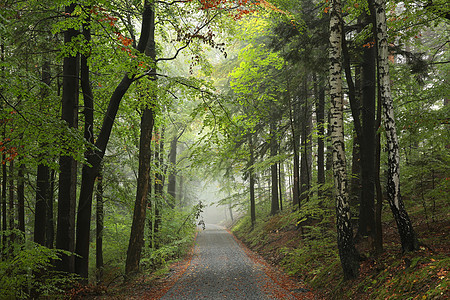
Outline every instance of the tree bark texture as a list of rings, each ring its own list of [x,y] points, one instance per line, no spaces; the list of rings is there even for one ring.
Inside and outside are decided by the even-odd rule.
[[[133,76],[130,77],[129,74],[125,74],[111,96],[109,104],[103,120],[102,126],[94,146],[98,149],[88,157],[88,164],[85,164],[82,169],[82,176],[77,217],[76,247],[75,251],[80,257],[75,258],[75,265],[76,273],[86,279],[88,275],[88,263],[90,230],[90,226],[92,207],[92,196],[94,187],[95,179],[98,173],[103,157],[105,153],[116,115],[118,111],[121,100],[133,82]],[[142,53],[145,51],[148,40],[150,28],[150,15],[151,11],[149,1],[145,1],[142,17],[141,36],[137,46],[137,50]]]
[[[25,233],[25,179],[24,175],[25,171],[25,165],[21,164],[18,171],[17,198],[18,196],[18,229],[24,233]]]
[[[372,241],[375,239],[375,175],[375,114],[376,88],[375,47],[364,47],[363,52],[362,71],[361,73],[362,77],[361,81],[362,91],[362,110],[361,114],[362,120],[362,130],[360,139],[360,161],[361,173],[360,206],[358,230],[358,234],[362,236],[369,236]]]
[[[46,247],[50,248],[54,248],[55,230],[54,205],[54,196],[55,174],[55,170],[50,170],[49,187],[47,198],[47,207],[46,230],[46,235],[45,233],[46,239]]]
[[[170,146],[171,146],[169,156],[169,162],[172,170],[169,172],[168,179],[168,194],[171,198],[169,202],[169,205],[173,208],[175,207],[176,191],[176,168],[177,154],[177,150],[178,136],[175,136],[172,140]]]
[[[144,245],[144,231],[148,198],[150,193],[151,185],[150,175],[152,154],[151,149],[152,137],[154,122],[153,110],[149,106],[156,104],[156,91],[146,91],[149,95],[152,104],[147,104],[143,112],[141,119],[140,131],[139,158],[139,165],[136,198],[134,208],[133,219],[127,253],[125,272],[126,277],[138,272],[142,248]],[[154,61],[156,60],[155,39],[154,41],[155,27],[155,11],[152,3],[150,14],[150,28],[147,45],[146,54]],[[155,76],[150,80],[156,80]]]
[[[404,204],[401,198],[400,187],[400,166],[399,145],[395,122],[393,102],[391,94],[389,69],[387,32],[386,13],[386,4],[384,0],[368,0],[373,2],[376,20],[375,28],[377,33],[376,40],[377,41],[379,85],[381,100],[383,111],[383,121],[386,134],[388,153],[388,167],[387,194],[389,203],[396,222],[401,241],[403,251],[406,252],[417,250],[419,248],[416,234],[414,230],[410,219],[405,209]]]
[[[325,91],[323,79],[319,79],[318,86],[318,92],[316,104],[316,115],[318,132],[317,143],[317,183],[322,186],[325,182],[325,161],[324,146],[325,130],[324,126],[325,122]],[[319,187],[318,195],[319,199],[322,197],[322,189]]]
[[[163,189],[165,180],[164,175],[165,173],[163,169],[164,161],[164,136],[165,130],[164,125],[160,131],[159,144],[155,148],[155,162],[157,166],[156,178],[155,183],[154,223],[153,228],[153,237],[152,235],[153,245],[154,250],[159,248],[158,235],[161,225],[161,212],[160,208],[163,201]]]
[[[34,229],[34,242],[45,246],[46,236],[47,210],[47,206],[48,198],[50,190],[50,183],[49,179],[50,174],[49,169],[47,166],[41,164],[38,165],[36,181],[36,195]]]
[[[104,225],[103,192],[103,175],[102,170],[100,170],[97,179],[96,202],[96,277],[97,283],[102,282],[103,278],[103,229]]]
[[[2,189],[1,193],[2,209],[2,230],[5,231],[7,230],[7,177],[8,179],[7,172],[7,167],[6,163],[2,164]],[[2,234],[2,249],[4,253],[4,251],[7,245],[7,239],[6,234]],[[2,154],[2,162],[6,162],[6,154]]]
[[[56,248],[68,251],[73,251],[73,233],[75,229],[72,220],[72,214],[71,209],[75,203],[75,199],[72,198],[74,194],[73,177],[73,172],[75,161],[71,156],[61,156],[59,164],[60,168],[59,180],[58,191],[59,189],[58,202],[57,233],[56,240]],[[63,82],[62,105],[62,119],[67,123],[68,127],[74,127],[75,111],[77,111],[78,75],[77,56],[69,56],[64,58],[63,65]],[[56,262],[58,271],[72,272],[71,263],[72,258],[66,255],[61,255],[61,260]],[[78,35],[78,31],[72,28],[68,28],[64,33],[64,43],[68,44]],[[76,5],[72,4],[65,8],[65,13],[70,14],[74,11]]]
[[[300,137],[299,133],[300,131],[299,124],[300,120],[299,115],[300,117],[300,112],[299,103],[294,103],[290,111],[294,115],[290,117],[291,121],[292,140],[293,154],[293,184],[292,191],[293,209],[295,210],[300,207],[300,200],[299,202],[300,194],[300,166],[299,147]]]
[[[11,230],[15,229],[15,205],[14,203],[15,197],[14,191],[15,193],[15,187],[14,183],[15,175],[15,165],[13,160],[10,161],[9,170],[10,175],[9,178],[9,209],[8,213],[9,225],[9,229]],[[10,239],[10,245],[14,245],[13,244],[15,240],[15,234],[11,232],[10,236],[9,241]]]
[[[301,112],[302,113],[301,132],[301,148],[300,171],[300,205],[305,201],[309,201],[309,191],[311,186],[312,152],[312,148],[311,133],[312,127],[311,108],[308,99],[307,76],[306,74],[302,84],[303,97],[302,95],[303,100]]]
[[[278,164],[274,163],[271,166],[271,215],[276,215],[279,211],[278,187],[278,178],[277,165]],[[274,122],[271,122],[270,127],[270,153],[271,157],[275,157],[277,154],[277,149],[278,145],[276,139],[276,126]]]
[[[331,114],[331,131],[334,181],[335,185],[336,209],[336,214],[339,255],[344,274],[344,279],[352,279],[358,276],[359,265],[357,252],[354,246],[353,235],[348,198],[347,184],[346,163],[344,146],[343,115],[342,80],[341,78],[342,66],[341,60],[342,58],[342,17],[340,0],[332,0],[330,12],[331,16],[330,21],[330,48],[329,52],[330,66],[330,74],[329,78],[330,84]]]
[[[253,137],[251,134],[249,137],[250,162],[249,160],[249,175],[250,203],[250,212],[252,228],[254,228],[254,227],[256,223],[256,215],[255,194],[255,174],[253,166],[255,162],[254,149],[253,141]]]
[[[144,229],[148,194],[151,159],[151,143],[154,120],[152,110],[148,108],[145,108],[141,120],[141,127],[139,151],[139,166],[137,188],[131,231],[126,261],[125,271],[126,277],[138,272],[142,246],[144,242]]]

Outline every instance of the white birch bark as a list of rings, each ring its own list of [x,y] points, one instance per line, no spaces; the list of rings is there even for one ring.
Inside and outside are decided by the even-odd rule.
[[[383,111],[383,123],[385,128],[388,151],[388,172],[387,189],[388,199],[400,234],[403,251],[412,251],[418,249],[418,242],[410,220],[401,198],[400,189],[400,166],[399,145],[395,122],[393,102],[391,93],[388,54],[389,56],[386,16],[386,4],[385,0],[374,0],[374,5],[376,24],[378,59],[378,66],[379,84],[381,100]]]
[[[346,162],[344,144],[343,102],[342,85],[342,17],[340,0],[332,0],[330,12],[331,16],[330,21],[330,47],[329,51],[330,67],[329,81],[330,85],[331,113],[331,129],[332,151],[334,181],[335,185],[336,209],[336,213],[338,240],[338,245],[340,258],[344,273],[344,278],[349,279],[357,277],[358,273],[359,265],[357,257],[357,253],[354,247],[352,226],[350,220],[350,210],[348,200],[348,186],[346,170]]]

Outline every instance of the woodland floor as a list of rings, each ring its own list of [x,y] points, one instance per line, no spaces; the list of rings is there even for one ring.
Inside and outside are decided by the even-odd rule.
[[[311,269],[311,272],[301,272],[295,276],[297,280],[312,284],[316,297],[320,299],[425,299],[450,299],[450,280],[449,276],[450,254],[450,219],[444,217],[444,221],[435,221],[419,219],[415,222],[414,226],[421,245],[419,251],[406,254],[402,253],[396,226],[393,220],[388,221],[383,223],[384,252],[377,256],[371,255],[366,241],[359,242],[356,246],[361,256],[368,257],[360,263],[360,275],[357,279],[344,282],[339,263],[334,267],[329,268],[328,274],[318,274]],[[288,252],[302,244],[302,236],[299,229],[293,226],[278,230],[274,224],[270,229],[270,223],[276,223],[276,219],[266,222],[267,237],[262,243],[246,242],[252,250],[259,254],[268,262],[273,265],[286,264],[284,253]],[[285,251],[278,251],[283,247]]]
[[[340,266],[338,262],[328,268],[327,274],[318,274],[312,270],[288,276],[280,266],[286,263],[284,252],[297,248],[302,242],[302,235],[299,230],[294,227],[276,228],[276,219],[266,221],[265,225],[267,237],[259,242],[241,241],[234,237],[237,242],[252,261],[263,269],[265,274],[285,290],[289,291],[295,299],[444,299],[450,299],[450,282],[449,275],[450,245],[449,241],[450,221],[447,217],[440,221],[422,220],[416,221],[414,225],[421,244],[420,250],[414,253],[402,254],[394,221],[383,222],[384,236],[384,252],[377,256],[369,255],[368,245],[363,241],[356,246],[361,255],[368,257],[360,264],[360,275],[356,280],[343,282]],[[107,288],[101,287],[94,287],[87,289],[87,293],[79,293],[81,299],[160,299],[182,278],[195,259],[195,245],[185,259],[171,265],[167,274],[156,276],[143,276],[132,282]],[[284,299],[282,295],[271,299]],[[166,299],[188,299],[175,297]]]

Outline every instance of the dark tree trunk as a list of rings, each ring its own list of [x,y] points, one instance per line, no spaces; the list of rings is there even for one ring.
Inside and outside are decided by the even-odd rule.
[[[325,184],[325,166],[324,162],[325,162],[324,146],[325,130],[324,126],[325,122],[325,89],[323,80],[321,76],[320,77],[318,87],[318,100],[316,103],[316,113],[318,133],[317,146],[317,182],[320,186],[319,186],[318,196],[321,200],[322,192],[321,185]]]
[[[278,163],[278,181],[279,187],[278,185],[279,191],[279,203],[280,211],[284,210],[283,209],[283,182],[282,177],[283,179],[282,168],[282,164],[280,163]]]
[[[55,247],[54,246],[54,239],[55,234],[54,230],[55,226],[54,213],[54,189],[55,175],[55,171],[51,169],[50,173],[50,177],[49,188],[47,198],[47,209],[46,214],[47,212],[46,227],[46,235],[45,233],[46,241],[46,247],[51,248]]]
[[[359,203],[360,191],[361,188],[360,181],[361,166],[360,161],[360,150],[361,152],[360,142],[362,129],[361,120],[361,107],[359,91],[360,83],[359,76],[356,76],[356,88],[352,75],[350,57],[345,38],[344,30],[342,30],[342,45],[343,63],[348,90],[348,95],[350,102],[351,113],[352,113],[354,127],[352,157],[352,165],[350,185],[349,201],[352,211],[356,211],[356,208]],[[360,74],[360,68],[357,66],[355,73]]]
[[[156,178],[155,183],[155,192],[154,215],[154,223],[152,241],[153,239],[153,248],[158,249],[159,245],[157,238],[161,223],[161,217],[160,208],[162,201],[163,197],[164,177],[163,165],[164,163],[164,133],[165,129],[162,126],[159,141],[159,148],[158,145],[154,148],[156,149],[155,154],[155,162],[157,166]]]
[[[103,278],[103,233],[104,221],[103,223],[104,218],[103,199],[103,174],[101,168],[97,178],[96,203],[96,277],[97,283],[102,282]]]
[[[271,166],[271,215],[276,215],[279,211],[278,188],[278,178],[277,165],[278,164],[274,163]],[[278,146],[276,138],[276,124],[273,122],[271,122],[270,127],[270,153],[271,157],[273,157],[277,155],[277,148]]]
[[[383,196],[380,178],[381,152],[381,134],[377,129],[376,133],[375,171],[375,185],[376,195],[377,203],[376,201],[375,226],[375,251],[379,254],[383,252],[383,245],[382,222],[381,218],[382,216]],[[381,117],[382,113],[381,108],[381,98],[378,91],[377,108],[377,112],[376,128],[381,128]],[[376,80],[379,82],[378,75]]]
[[[299,119],[300,114],[299,103],[290,104],[290,119],[292,135],[293,159],[293,178],[292,195],[292,199],[293,209],[295,210],[299,208],[300,202],[299,200],[300,196],[300,170],[299,147],[299,127],[300,117]]]
[[[170,207],[173,208],[175,207],[176,191],[176,168],[177,154],[177,150],[178,136],[175,136],[172,140],[170,146],[171,146],[169,156],[169,162],[171,167],[169,172],[168,179],[168,194],[171,198],[169,202]]]
[[[12,230],[15,228],[15,215],[14,210],[15,212],[14,197],[14,193],[15,189],[14,182],[14,162],[12,159],[10,162],[9,170],[10,174],[9,179],[9,210],[8,214],[9,222],[9,229]],[[11,232],[9,240],[10,241],[10,245],[14,245],[13,244],[15,240],[15,234]]]
[[[301,145],[302,153],[300,163],[300,205],[305,202],[309,200],[309,191],[311,184],[310,180],[311,176],[312,149],[311,136],[312,125],[310,105],[308,100],[307,77],[306,75],[303,81],[303,93],[302,114]]]
[[[76,200],[72,198],[74,194],[74,182],[73,173],[75,161],[71,156],[60,156],[60,164],[58,207],[56,248],[68,251],[73,251],[73,239],[74,225],[72,219],[72,210]],[[67,123],[68,127],[74,127],[75,113],[77,109],[78,81],[78,61],[77,56],[64,57],[63,68],[63,84],[62,107],[62,119]],[[61,260],[56,262],[58,271],[72,272],[71,264],[72,258],[66,255],[62,255]],[[78,35],[78,31],[72,28],[68,28],[64,34],[64,43],[68,44]],[[65,14],[71,14],[74,10],[77,4],[72,4],[65,8]]]
[[[298,151],[294,151],[293,164],[293,186],[292,190],[293,196],[293,209],[295,210],[299,208],[300,206],[300,200],[299,202],[300,194],[300,161]]]
[[[35,209],[34,232],[34,242],[38,243],[41,245],[46,245],[46,235],[47,213],[47,208],[48,198],[50,190],[49,167],[42,165],[38,165],[37,173],[36,186],[36,198]]]
[[[249,141],[249,151],[250,156],[248,172],[249,177],[250,201],[250,212],[252,228],[253,229],[256,223],[256,216],[255,195],[255,177],[254,170],[253,166],[255,162],[254,149],[253,141],[253,137],[251,134],[248,139]]]
[[[360,138],[361,156],[361,187],[360,206],[358,230],[358,234],[362,236],[369,236],[371,242],[373,242],[375,235],[375,207],[374,202],[375,196],[374,192],[375,168],[375,112],[376,88],[375,47],[365,47],[363,51],[362,74],[362,108],[362,134]]]
[[[2,189],[1,193],[2,207],[2,230],[5,231],[7,230],[7,167],[6,163],[2,164]],[[6,248],[7,244],[7,239],[6,234],[2,234],[2,247],[3,251]],[[6,154],[2,154],[2,162],[7,162],[6,161]]]
[[[360,147],[358,141],[357,135],[355,130],[353,134],[352,157],[351,174],[350,185],[349,202],[351,207],[352,213],[354,212],[356,213],[359,202],[361,188],[360,179],[361,168],[360,159]]]
[[[17,187],[18,207],[18,229],[24,233],[25,233],[25,180],[24,176],[25,170],[25,165],[21,164],[18,171],[18,183]]]
[[[141,251],[144,241],[144,229],[149,188],[149,181],[151,158],[151,143],[154,120],[153,117],[153,110],[146,108],[143,113],[141,120],[141,128],[139,152],[139,171],[135,204],[129,244],[127,254],[125,270],[126,277],[128,277],[134,274],[139,270],[139,266]]]
[[[140,133],[139,156],[139,165],[137,185],[136,197],[129,243],[127,253],[125,269],[125,275],[128,279],[132,275],[138,272],[142,248],[144,245],[144,229],[145,225],[148,196],[151,192],[150,178],[151,162],[152,155],[151,148],[154,119],[153,110],[147,106],[144,110],[141,118]],[[150,27],[147,45],[146,54],[154,61],[156,60],[155,37],[155,11],[153,3],[150,10]],[[156,102],[156,91],[149,90],[149,96],[152,100],[153,106]],[[156,76],[150,79],[156,81]]]
[[[98,173],[109,139],[116,115],[118,111],[121,100],[134,80],[133,76],[130,77],[129,74],[125,74],[111,96],[109,104],[103,120],[102,126],[95,144],[98,150],[94,151],[88,158],[88,164],[85,164],[82,169],[82,178],[79,199],[77,218],[76,247],[76,253],[81,257],[76,257],[75,262],[76,273],[86,279],[88,275],[88,264],[90,231],[90,225],[92,206],[92,197],[95,179]],[[141,36],[137,48],[138,51],[142,53],[145,51],[148,39],[149,33],[150,14],[151,10],[148,1],[145,1],[142,21]]]
[[[179,186],[178,191],[178,195],[180,207],[184,207],[185,206],[184,199],[185,201],[185,197],[184,192],[185,194],[184,187],[184,178],[181,174],[179,175],[178,176]]]

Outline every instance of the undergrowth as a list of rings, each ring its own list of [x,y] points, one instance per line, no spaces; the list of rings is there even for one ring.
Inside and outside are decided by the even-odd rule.
[[[440,215],[435,217],[436,221],[431,223],[429,219],[423,219],[423,213],[416,207],[411,210],[415,228],[422,245],[419,251],[405,254],[401,253],[401,248],[395,224],[387,209],[383,215],[384,241],[384,252],[377,256],[373,255],[365,242],[356,245],[363,260],[360,265],[360,275],[356,280],[344,281],[337,249],[332,205],[322,209],[322,214],[308,215],[299,211],[286,210],[272,217],[260,214],[256,224],[252,229],[249,217],[245,215],[232,229],[233,233],[252,249],[273,263],[281,265],[287,273],[306,283],[321,297],[328,299],[442,299],[448,297],[450,290],[449,269],[450,265],[448,235],[450,224],[448,220],[448,209],[444,202],[440,203]]]

